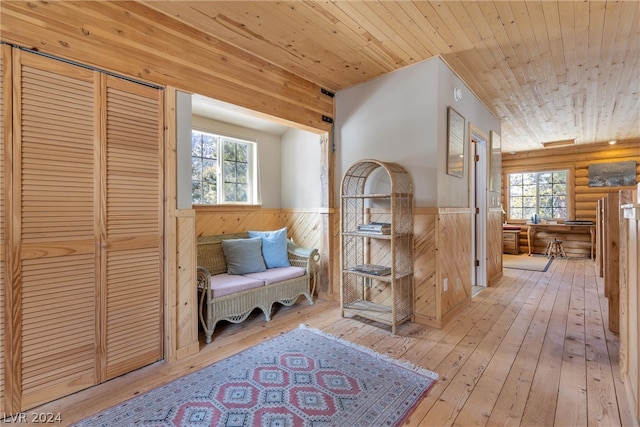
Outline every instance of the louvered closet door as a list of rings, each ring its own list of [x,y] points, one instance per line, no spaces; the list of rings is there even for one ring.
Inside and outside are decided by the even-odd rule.
[[[103,240],[103,277],[106,307],[105,316],[106,380],[156,361],[162,358],[162,284],[163,272],[162,231],[163,225],[162,204],[162,91],[112,77],[106,77],[107,122],[105,154],[106,163],[106,235]]]
[[[13,234],[12,243],[14,252],[19,254],[14,270],[14,312],[21,312],[22,316],[14,316],[14,329],[22,345],[13,349],[15,360],[20,361],[21,375],[16,375],[14,388],[21,397],[21,409],[30,407],[96,384],[96,319],[98,274],[95,267],[97,260],[97,201],[95,197],[97,186],[96,166],[99,116],[96,104],[99,75],[95,72],[35,55],[15,50],[13,79],[19,90],[13,104],[19,113],[18,123],[14,122]]]

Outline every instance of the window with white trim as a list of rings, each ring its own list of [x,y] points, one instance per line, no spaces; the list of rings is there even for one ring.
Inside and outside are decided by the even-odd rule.
[[[199,205],[234,204],[256,204],[256,193],[255,154],[256,146],[254,142],[218,135],[197,130],[192,130],[192,203]]]
[[[569,170],[555,170],[554,171],[520,172],[508,174],[508,219],[517,219],[530,220],[536,213],[540,219],[568,219],[568,184]]]

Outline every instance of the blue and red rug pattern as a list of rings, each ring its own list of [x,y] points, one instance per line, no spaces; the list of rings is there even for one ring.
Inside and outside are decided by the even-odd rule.
[[[319,426],[399,426],[438,380],[436,373],[395,360],[314,329],[302,327],[274,338],[221,361],[129,400],[77,423],[76,427],[115,426],[217,426],[232,427],[267,426],[272,427]]]

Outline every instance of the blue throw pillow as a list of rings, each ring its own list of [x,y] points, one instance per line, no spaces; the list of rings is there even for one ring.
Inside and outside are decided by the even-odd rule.
[[[262,239],[262,253],[267,268],[289,267],[290,263],[288,258],[287,247],[287,229],[286,227],[279,230],[271,231],[248,231],[249,237],[253,238],[257,237]]]
[[[249,238],[247,239],[230,239],[222,241],[222,247],[227,263],[227,274],[238,275],[265,271],[266,267],[263,259],[261,246],[263,241],[259,238]]]

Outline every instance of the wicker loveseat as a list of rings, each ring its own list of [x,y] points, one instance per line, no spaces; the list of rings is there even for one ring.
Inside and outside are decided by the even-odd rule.
[[[206,337],[206,343],[210,343],[215,326],[221,320],[239,323],[246,319],[255,308],[260,308],[265,315],[266,321],[270,321],[272,308],[275,301],[290,307],[303,294],[312,305],[315,288],[319,257],[317,249],[303,248],[287,239],[287,254],[289,267],[277,268],[270,268],[261,273],[245,274],[228,274],[228,267],[223,246],[225,240],[236,241],[250,238],[248,233],[199,237],[197,241],[197,283],[199,295],[199,315]]]

